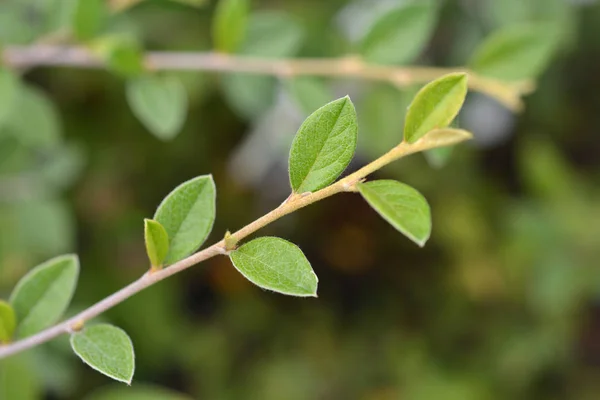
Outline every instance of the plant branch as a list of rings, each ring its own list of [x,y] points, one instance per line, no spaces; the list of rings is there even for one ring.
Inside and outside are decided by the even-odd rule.
[[[132,283],[88,308],[71,318],[27,338],[5,345],[0,345],[0,359],[40,345],[61,335],[71,333],[82,328],[86,322],[148,287],[192,266],[215,256],[227,253],[225,241],[221,240],[213,245],[161,270],[151,270]],[[468,132],[450,137],[436,135],[437,131],[433,131],[413,144],[403,142],[373,162],[327,187],[313,193],[299,194],[294,194],[278,207],[265,215],[230,235],[234,241],[240,241],[260,229],[284,216],[311,204],[341,192],[354,192],[356,183],[361,181],[373,172],[398,159],[414,153],[434,148],[455,144],[470,138]]]
[[[145,54],[144,61],[147,68],[151,70],[218,71],[271,75],[283,78],[298,76],[307,76],[343,77],[388,82],[399,87],[428,82],[451,72],[463,71],[469,73],[469,84],[471,89],[493,97],[513,111],[520,111],[523,107],[522,96],[532,91],[534,87],[530,81],[516,82],[506,82],[481,76],[464,68],[402,67],[368,64],[356,56],[341,58],[321,58],[273,59],[208,52],[169,52],[153,51]],[[37,66],[59,66],[83,68],[105,68],[105,62],[86,47],[43,44],[24,47],[6,47],[3,52],[3,62],[16,68],[29,68]]]

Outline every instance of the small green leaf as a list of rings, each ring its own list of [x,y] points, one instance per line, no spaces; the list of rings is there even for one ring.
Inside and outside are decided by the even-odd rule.
[[[159,222],[149,219],[144,219],[145,237],[146,251],[151,263],[152,267],[161,267],[168,253],[169,247],[169,240],[168,235],[164,227]]]
[[[236,51],[243,40],[245,35],[249,10],[249,0],[220,0],[218,1],[214,16],[212,30],[214,45],[215,49],[221,52],[232,52]]]
[[[10,304],[0,299],[0,344],[9,342],[12,338],[16,327],[16,318],[14,310]]]
[[[318,279],[309,262],[299,248],[294,244],[282,239],[274,237],[262,237],[248,242],[230,253],[230,259],[237,270],[246,278],[261,288],[288,295],[304,297],[316,297]]]
[[[78,40],[87,40],[94,37],[101,29],[108,16],[109,11],[106,0],[77,0],[76,3],[73,15],[73,32]]]
[[[428,150],[423,153],[429,165],[435,168],[441,168],[445,166],[448,162],[451,156],[453,151],[453,147],[439,147],[441,148],[436,148]]]
[[[543,24],[529,24],[531,25],[510,26],[502,29],[493,34],[482,43],[476,52],[470,63],[471,68],[476,72],[484,76],[511,81],[535,78],[546,67],[559,43],[559,37],[551,25]]]
[[[70,340],[73,351],[87,364],[94,369],[107,376],[118,381],[131,384],[135,369],[134,350],[131,340],[127,334],[120,328],[107,324],[100,324],[85,328],[81,331],[73,334]]]
[[[464,73],[452,73],[444,76],[424,86],[417,94],[408,109],[405,121],[404,138],[407,143],[414,143],[430,131],[447,127],[457,115],[463,105],[467,92],[467,75]]]
[[[79,271],[79,261],[76,255],[64,255],[52,259],[34,268],[19,281],[11,295],[10,301],[15,311],[18,323],[17,328],[17,337],[22,338],[34,334],[54,324],[63,314],[70,302],[75,289]]]
[[[435,24],[436,8],[432,2],[405,5],[385,13],[381,18],[377,20],[365,36],[361,44],[361,53],[367,61],[380,64],[404,64],[412,61],[422,50],[431,36]]]
[[[134,113],[150,132],[160,139],[169,140],[176,136],[180,131],[185,121],[188,104],[186,91],[181,82],[173,76],[142,76],[129,81],[127,85],[127,100]]]
[[[212,175],[205,175],[187,181],[176,188],[161,202],[153,218],[164,227],[168,235],[169,241],[169,251],[164,263],[168,265],[178,261],[189,255],[199,248],[206,239],[212,228],[215,217],[215,203],[216,191]]]
[[[18,99],[19,82],[17,76],[9,70],[0,67],[0,128],[10,115]]]
[[[330,184],[343,172],[350,162],[356,149],[357,135],[357,120],[355,108],[349,97],[347,96],[327,104],[316,111],[305,120],[299,129],[292,144],[289,161],[289,170],[291,186],[295,193],[313,192]]]
[[[417,191],[409,186],[393,180],[379,180],[356,185],[360,193],[363,197],[379,214],[395,228],[417,244],[422,247],[426,242],[430,236],[431,230],[431,221],[430,208],[425,198]]]

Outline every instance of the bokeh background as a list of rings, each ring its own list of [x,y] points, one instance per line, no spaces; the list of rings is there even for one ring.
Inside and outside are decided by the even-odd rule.
[[[193,399],[418,399],[600,399],[600,64],[600,7],[595,0],[443,0],[435,32],[416,65],[462,66],[485,36],[500,27],[532,20],[552,21],[564,39],[553,61],[540,78],[537,91],[526,98],[526,111],[517,115],[483,95],[470,94],[458,124],[475,133],[475,141],[455,149],[444,168],[418,154],[378,171],[375,176],[398,179],[420,189],[432,206],[434,235],[422,250],[386,224],[357,194],[338,195],[284,218],[259,233],[284,237],[302,247],[320,279],[318,299],[290,298],[260,290],[243,279],[225,257],[214,258],[144,291],[98,318],[119,325],[131,335],[136,351],[136,375],[131,389],[113,382],[79,362],[64,337],[18,357],[0,384],[12,388],[10,400],[47,399],[120,399],[137,389],[137,399],[164,399],[157,385]],[[66,252],[78,252],[83,267],[70,314],[81,310],[140,276],[148,267],[143,240],[143,217],[151,217],[162,198],[178,184],[197,175],[213,173],[217,186],[217,220],[208,243],[219,240],[227,229],[237,229],[277,206],[288,195],[287,154],[292,137],[308,111],[321,104],[297,103],[284,82],[256,77],[253,85],[241,84],[232,76],[199,72],[177,73],[189,92],[190,111],[182,133],[168,143],[157,139],[136,119],[127,105],[122,78],[104,70],[36,68],[24,72],[24,80],[47,98],[45,119],[32,121],[56,139],[21,141],[0,133],[0,296],[6,299],[17,280],[39,262]],[[403,2],[367,0],[254,0],[253,12],[285,13],[300,40],[293,56],[341,56],[352,52],[352,44],[378,13]],[[111,29],[133,33],[148,49],[205,51],[211,48],[210,23],[215,5],[210,1],[196,8],[168,1],[147,0],[114,17]],[[349,93],[358,108],[360,145],[350,170],[365,164],[401,140],[403,112],[415,91],[355,80],[325,80],[329,100]],[[50,16],[62,0],[5,0],[0,3],[0,36],[5,43],[27,43],[57,28]],[[26,107],[20,110],[24,122],[31,118]]]

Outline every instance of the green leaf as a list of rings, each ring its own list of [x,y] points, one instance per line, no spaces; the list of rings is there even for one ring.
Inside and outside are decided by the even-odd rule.
[[[161,140],[169,140],[175,137],[180,131],[185,121],[188,106],[187,93],[181,82],[175,76],[142,76],[129,81],[127,85],[127,100],[136,117],[144,124],[149,131]]]
[[[441,168],[445,166],[448,162],[451,156],[453,151],[453,147],[439,147],[441,148],[436,148],[428,150],[423,153],[429,165],[435,168]]]
[[[430,208],[425,198],[417,191],[409,186],[393,180],[378,180],[357,185],[360,193],[367,202],[387,221],[395,228],[421,247],[424,245],[430,236],[431,230],[431,221]]]
[[[60,138],[60,125],[58,115],[54,105],[43,92],[32,86],[24,85],[18,92],[16,102],[10,115],[5,124],[5,128],[21,142],[27,146],[48,147],[57,143]]]
[[[119,387],[111,385],[108,387],[103,387],[93,393],[92,395],[85,397],[85,400],[191,400],[191,397],[161,387],[150,385],[144,385],[136,384],[135,387]]]
[[[361,55],[369,62],[381,64],[404,64],[410,62],[420,53],[432,34],[436,18],[436,7],[431,2],[405,5],[385,13],[381,18],[377,20],[365,36],[361,44]]]
[[[288,80],[286,87],[293,100],[295,101],[300,111],[307,115],[309,115],[323,104],[325,104],[331,101],[333,97],[331,92],[322,80],[312,77],[301,77]]]
[[[0,67],[0,128],[10,115],[16,103],[18,98],[19,82],[17,76],[9,70]]]
[[[14,310],[10,304],[0,299],[0,343],[6,343],[10,341],[14,333],[16,326],[16,318]]]
[[[262,237],[248,242],[230,253],[230,259],[237,270],[250,281],[261,288],[288,295],[304,297],[316,297],[318,279],[309,262],[299,248],[294,244],[282,239],[274,237]]]
[[[243,40],[245,35],[249,10],[249,0],[220,0],[217,4],[213,21],[212,32],[215,50],[222,52],[232,52],[236,51]]]
[[[199,248],[206,239],[212,228],[215,217],[215,203],[216,191],[212,175],[205,175],[187,181],[176,188],[161,202],[153,218],[164,227],[168,235],[169,241],[169,251],[164,263],[168,265],[178,261],[189,255]]]
[[[164,227],[159,222],[149,219],[144,219],[144,226],[146,250],[148,256],[153,267],[161,267],[168,253],[169,247],[169,240],[168,235]]]
[[[36,364],[35,364],[31,353],[20,353],[20,354],[0,360],[0,399],[7,400],[36,400],[43,399],[45,390],[39,376],[35,370]]]
[[[313,192],[330,184],[343,172],[350,162],[354,154],[357,140],[357,119],[355,109],[349,97],[347,96],[327,104],[316,111],[305,120],[299,129],[292,144],[289,161],[289,170],[291,186],[295,193]]]
[[[436,129],[444,128],[448,126],[456,116],[460,110],[464,102],[467,92],[467,75],[464,73],[452,73],[444,76],[424,86],[417,94],[408,109],[405,121],[404,138],[407,143],[414,143],[430,131]]]
[[[94,369],[107,376],[115,380],[131,384],[134,373],[135,365],[133,345],[128,335],[120,328],[107,324],[98,324],[84,329],[71,335],[71,346],[74,352],[87,364]]]
[[[540,74],[549,62],[557,46],[559,37],[553,30],[550,24],[531,24],[530,25],[510,26],[494,33],[483,42],[475,53],[470,63],[471,69],[479,74],[490,77],[509,81],[522,80],[535,77]]]
[[[87,40],[94,37],[101,29],[108,16],[109,12],[106,1],[104,0],[76,0],[75,11],[74,9],[72,28],[76,38],[80,40]]]
[[[11,295],[10,301],[15,311],[18,323],[17,328],[17,337],[22,338],[34,334],[54,324],[63,314],[70,302],[75,289],[79,271],[79,261],[76,255],[64,255],[52,259],[34,268],[19,281]]]

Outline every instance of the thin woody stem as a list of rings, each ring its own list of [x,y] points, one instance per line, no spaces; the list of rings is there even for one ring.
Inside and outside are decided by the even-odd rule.
[[[95,304],[71,318],[27,338],[15,342],[0,346],[0,359],[40,345],[64,334],[72,333],[83,328],[85,322],[95,317],[148,287],[194,265],[218,255],[225,255],[229,251],[224,239],[164,269],[149,271],[137,280]],[[361,181],[373,172],[398,159],[414,153],[437,147],[452,145],[471,138],[467,132],[462,135],[455,135],[449,139],[436,137],[434,131],[412,144],[403,142],[376,160],[353,173],[327,187],[315,192],[306,194],[294,194],[278,207],[260,218],[228,236],[229,240],[237,242],[254,233],[265,226],[291,213],[318,201],[342,192],[355,192],[357,183]]]
[[[481,76],[464,68],[410,67],[401,67],[369,64],[364,62],[357,56],[350,56],[342,58],[319,58],[271,59],[210,52],[170,52],[153,51],[145,53],[144,64],[149,70],[168,70],[233,72],[269,75],[285,78],[300,76],[344,77],[391,83],[399,88],[430,81],[452,72],[466,72],[469,76],[469,84],[471,89],[493,97],[512,110],[519,111],[523,108],[522,96],[533,90],[533,84],[528,81],[510,83]],[[39,66],[59,66],[81,68],[106,68],[105,63],[89,49],[79,46],[43,44],[24,47],[15,46],[4,48],[2,56],[4,63],[15,68],[29,68]]]

